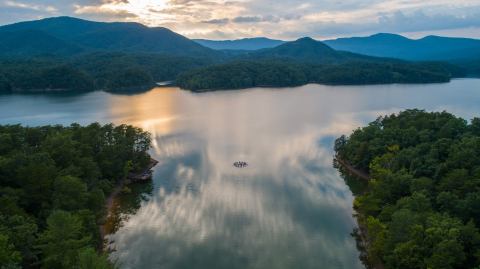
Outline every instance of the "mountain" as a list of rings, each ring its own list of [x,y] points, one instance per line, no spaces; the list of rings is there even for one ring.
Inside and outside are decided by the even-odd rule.
[[[76,90],[99,89],[114,91],[151,87],[156,81],[177,80],[180,86],[190,89],[204,89],[237,88],[259,86],[293,86],[308,83],[341,84],[412,83],[445,82],[452,77],[461,77],[465,71],[451,64],[435,63],[413,63],[397,59],[368,56],[332,48],[329,44],[306,37],[290,42],[284,42],[274,47],[257,50],[214,50],[203,46],[187,38],[162,27],[149,27],[136,23],[116,22],[112,23],[96,22],[68,17],[58,17],[17,23],[0,27],[0,91]],[[404,51],[413,42],[421,42],[394,35],[380,34],[369,38],[366,46],[376,53],[392,53],[385,56],[406,55]],[[454,47],[460,41],[434,37],[421,39],[432,47],[437,48],[439,43]],[[344,49],[355,40],[357,45],[365,43],[365,39],[338,39],[331,42],[335,45],[344,44]],[[461,63],[472,73],[478,70],[478,61]],[[477,40],[461,39],[463,45],[468,43],[469,48],[475,48]],[[254,40],[258,43],[273,41],[260,38]],[[459,54],[463,52],[464,45],[455,47]],[[422,53],[436,55],[431,51],[425,48]],[[398,51],[388,49],[396,46]],[[252,44],[251,39],[244,42]]]
[[[282,44],[286,42],[286,41],[271,39],[263,37],[259,37],[255,38],[248,38],[232,40],[217,40],[195,39],[192,40],[206,47],[217,50],[256,50],[268,48],[272,48]]]
[[[89,21],[70,17],[54,17],[35,21],[21,22],[0,27],[0,54],[9,55],[64,54],[73,54],[81,52],[104,51],[155,53],[161,53],[173,55],[204,56],[210,56],[218,53],[166,28],[160,27],[148,27],[138,23],[118,22],[110,23]],[[38,36],[42,42],[36,42]]]
[[[387,57],[418,61],[445,60],[480,58],[480,40],[464,38],[454,38],[435,36],[429,36],[419,39],[411,39],[398,35],[381,33],[366,37],[341,38],[333,40],[324,41],[324,43],[337,50],[347,51],[351,52],[380,57]]]
[[[389,61],[393,61],[392,59],[388,59],[368,56],[347,52],[335,50],[321,41],[317,41],[309,37],[304,37],[297,40],[285,43],[273,48],[259,50],[251,52],[242,57],[253,59],[259,59],[282,58],[311,63],[324,64],[342,63],[352,61],[384,62]]]
[[[53,53],[57,55],[70,55],[80,53],[85,51],[85,48],[57,38],[45,32],[37,30],[25,29],[27,30],[21,30],[5,33],[7,34],[0,34],[0,55],[21,56],[49,54]]]
[[[323,43],[319,41],[314,40],[309,37],[305,37],[291,42],[287,42],[278,46],[273,48],[265,49],[253,52],[249,54],[255,58],[288,58],[305,61],[318,62],[337,61],[344,58],[341,52],[338,52]]]
[[[179,74],[176,83],[179,87],[195,91],[204,91],[220,89],[235,89],[257,87],[287,87],[303,85],[307,83],[314,83],[340,85],[354,85],[388,83],[422,83],[447,82],[453,77],[460,77],[464,75],[463,70],[453,65],[439,62],[410,62],[396,59],[368,56],[342,51],[338,51],[321,42],[308,37],[304,37],[292,42],[287,42],[276,47],[254,51],[241,55],[234,60],[219,64],[205,66]]]

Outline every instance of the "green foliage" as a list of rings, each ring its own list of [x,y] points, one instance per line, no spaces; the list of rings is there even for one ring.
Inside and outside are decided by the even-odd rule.
[[[0,126],[0,213],[0,260],[10,267],[19,266],[27,268],[37,268],[39,264],[45,268],[112,268],[105,258],[90,251],[100,245],[98,224],[104,214],[105,197],[109,194],[115,184],[129,171],[139,170],[148,165],[150,158],[147,152],[150,147],[151,138],[149,134],[136,127],[124,125],[115,126],[111,124],[105,125],[93,124],[83,127],[77,124],[66,127],[59,126],[23,127],[18,125]]]
[[[335,85],[352,85],[398,83],[417,83],[448,82],[450,78],[462,76],[455,66],[449,64],[428,62],[416,63],[365,56],[335,51],[323,45],[316,45],[310,50],[306,50],[301,43],[299,47],[289,45],[287,50],[274,52],[260,51],[256,53],[230,57],[217,55],[195,57],[169,56],[157,54],[108,52],[96,52],[67,58],[59,57],[24,57],[0,59],[0,92],[57,90],[84,91],[94,90],[121,91],[139,90],[155,86],[154,82],[165,81],[175,81],[180,87],[195,91],[201,91],[221,89],[236,89],[252,87],[287,87],[315,83]],[[307,42],[320,43],[312,40]]]
[[[87,185],[78,178],[71,176],[61,176],[56,178],[54,184],[54,190],[52,196],[53,204],[53,208],[72,211],[77,210],[84,208],[88,198],[87,189]]]
[[[85,248],[80,251],[78,255],[78,259],[77,268],[80,269],[110,269],[114,267],[110,264],[105,255],[98,255],[93,248]]]
[[[235,89],[259,86],[264,87],[280,87],[297,86],[312,83],[339,85],[377,84],[388,83],[414,83],[447,82],[452,78],[450,72],[442,64],[424,63],[416,63],[381,61],[352,61],[344,63],[324,64],[294,61],[290,59],[264,59],[260,60],[236,61],[218,65],[209,66],[183,73],[177,78],[177,85],[183,88],[198,91],[221,89]]]
[[[12,90],[10,82],[5,76],[5,75],[0,73],[0,92],[10,92]]]
[[[113,76],[111,81],[108,85],[108,88],[113,89],[118,89],[131,87],[135,87],[139,85],[141,86],[145,85],[150,86],[154,83],[150,73],[142,69],[138,68],[129,68],[118,73]]]
[[[21,259],[20,253],[14,249],[14,246],[10,243],[9,242],[8,237],[2,234],[0,234],[0,264],[1,268],[16,268],[18,264]]]
[[[367,191],[355,198],[355,208],[363,217],[359,220],[367,229],[370,241],[367,250],[369,257],[368,261],[372,264],[379,260],[384,262],[386,268],[439,268],[444,269],[467,268],[477,268],[480,264],[480,234],[478,228],[480,224],[480,135],[477,131],[478,118],[469,123],[446,112],[430,113],[418,110],[407,110],[400,113],[382,117],[362,128],[356,130],[347,138],[341,137],[337,140],[335,148],[338,157],[360,169],[370,172],[372,179],[369,183]]]
[[[68,212],[60,211],[53,211],[47,220],[47,228],[39,237],[39,247],[44,255],[43,264],[44,268],[71,268],[75,265],[78,254],[78,250],[89,245],[90,238],[82,233],[82,221],[76,216]]]
[[[36,59],[16,60],[0,60],[1,67],[0,70],[0,92],[23,91],[63,91],[67,90],[76,91],[88,91],[94,89],[94,82],[90,75],[63,60],[53,58],[41,60]]]
[[[89,54],[66,58],[58,57],[24,57],[9,59],[0,59],[0,92],[19,92],[65,90],[70,91],[86,91],[99,90],[118,91],[149,87],[153,87],[155,81],[174,81],[178,73],[212,63],[215,59],[174,56],[168,56],[156,54],[122,53],[98,53]]]
[[[28,264],[37,262],[35,251],[36,252],[33,248],[38,230],[37,226],[33,219],[24,216],[18,215],[12,215],[8,217],[0,214],[0,234],[8,235],[9,242],[13,245],[15,249],[19,251],[24,260],[23,264]]]

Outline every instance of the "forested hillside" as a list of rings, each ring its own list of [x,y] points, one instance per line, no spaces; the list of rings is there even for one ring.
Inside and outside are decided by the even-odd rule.
[[[150,89],[162,81],[175,81],[183,88],[193,90],[237,89],[258,86],[268,86],[281,87],[302,85],[306,83],[337,84],[425,83],[447,82],[452,78],[478,73],[478,62],[474,59],[465,59],[451,63],[411,62],[396,59],[375,57],[337,50],[322,42],[306,37],[290,42],[265,39],[247,39],[233,42],[238,45],[245,44],[267,46],[265,49],[245,51],[218,51],[205,47],[194,41],[161,27],[149,27],[136,23],[122,22],[110,23],[89,21],[70,17],[55,17],[0,26],[0,92],[86,91],[100,90],[125,92]],[[378,35],[370,44],[391,45],[398,42],[402,52],[405,38],[391,35]],[[450,44],[476,44],[475,40],[441,40]],[[354,41],[341,39],[331,43],[337,45]],[[388,41],[378,44],[377,39]],[[422,54],[430,51],[424,48]]]
[[[281,87],[298,86],[310,83],[316,83],[334,85],[355,85],[391,83],[417,83],[448,82],[451,78],[462,74],[462,71],[451,65],[439,63],[418,63],[396,62],[377,63],[373,62],[360,62],[356,61],[342,64],[318,64],[297,62],[290,59],[274,59],[276,60],[239,61],[205,67],[183,73],[179,75],[176,82],[179,87],[195,91],[201,91],[221,89],[237,89],[253,87]]]
[[[18,125],[0,126],[0,268],[7,268],[95,268],[100,269],[112,267],[104,256],[99,255],[96,250],[101,245],[98,225],[105,213],[105,198],[116,184],[131,171],[143,169],[150,161],[147,151],[150,147],[150,135],[138,128],[125,125],[120,126],[92,124],[83,128],[75,123],[68,127],[56,126],[34,127],[22,127]]]
[[[446,112],[429,113],[418,110],[408,110],[400,113],[379,118],[365,127],[355,130],[348,138],[343,136],[336,140],[335,149],[338,158],[349,163],[358,169],[369,172],[371,177],[366,190],[355,198],[354,206],[359,214],[358,219],[361,225],[366,228],[367,237],[367,262],[371,265],[384,264],[385,268],[424,268],[457,269],[479,268],[480,262],[480,118],[476,118],[469,122]]]
[[[203,46],[166,28],[160,27],[148,27],[138,23],[122,22],[111,23],[90,21],[69,17],[54,17],[40,20],[22,22],[8,25],[0,26],[0,56],[23,56],[58,55],[69,56],[81,53],[106,52],[155,53],[182,56],[213,56],[219,53]]]
[[[127,89],[149,89],[154,86],[155,82],[173,80],[182,72],[210,64],[213,60],[206,58],[183,57],[177,56],[169,56],[154,54],[101,53],[94,53],[81,56],[67,58],[59,57],[39,57],[23,59],[0,59],[0,92],[59,91],[90,91],[94,90],[121,91]]]

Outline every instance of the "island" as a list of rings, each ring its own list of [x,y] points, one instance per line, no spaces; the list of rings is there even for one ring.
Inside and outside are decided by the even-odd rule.
[[[480,118],[475,118],[469,122],[446,112],[427,112],[420,110],[407,110],[396,114],[380,117],[366,126],[353,131],[349,137],[341,136],[335,141],[336,165],[344,173],[366,183],[363,189],[355,191],[354,207],[356,211],[363,254],[363,259],[369,268],[478,268],[480,261],[478,254],[480,250]]]

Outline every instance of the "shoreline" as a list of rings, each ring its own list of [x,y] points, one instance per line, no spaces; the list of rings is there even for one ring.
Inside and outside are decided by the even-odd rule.
[[[368,259],[368,247],[370,243],[368,232],[367,228],[364,222],[366,216],[357,211],[353,208],[355,213],[353,216],[357,222],[358,228],[355,228],[352,234],[356,241],[357,247],[360,253],[359,257],[362,262],[366,268],[371,269],[383,269],[385,268],[384,264],[380,261],[378,261],[374,264],[369,264]],[[333,162],[337,164],[346,172],[357,179],[368,182],[372,178],[369,174],[354,167],[349,163],[347,161],[343,160],[336,155]]]
[[[158,161],[150,157],[150,162],[148,166],[144,169],[136,173],[129,173],[126,177],[119,181],[115,187],[109,195],[105,202],[105,207],[106,211],[102,222],[99,226],[99,230],[101,242],[101,246],[100,251],[104,253],[106,249],[105,238],[111,231],[107,231],[107,226],[108,220],[111,216],[113,214],[113,210],[115,205],[115,201],[119,194],[120,194],[124,187],[132,183],[141,182],[147,181],[145,180],[147,179],[139,180],[134,179],[142,175],[146,174],[150,175],[149,179],[151,180],[151,175],[152,171],[151,169],[157,165]]]
[[[370,175],[368,173],[355,168],[349,163],[343,160],[337,156],[335,156],[334,161],[335,161],[345,168],[347,172],[351,173],[350,174],[359,178],[367,181],[371,179]]]

